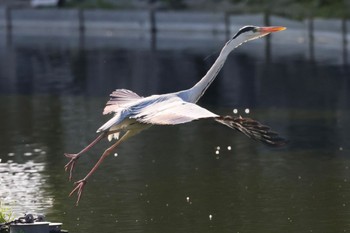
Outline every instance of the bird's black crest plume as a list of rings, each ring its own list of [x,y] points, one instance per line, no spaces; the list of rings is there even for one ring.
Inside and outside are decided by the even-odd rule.
[[[255,140],[260,141],[270,146],[281,146],[286,145],[287,141],[281,137],[275,132],[271,130],[268,126],[264,125],[257,121],[250,118],[246,118],[229,116],[221,116],[214,119],[216,120],[216,121],[229,127],[233,129],[237,130],[241,132],[247,136]]]
[[[241,34],[248,31],[254,30],[256,28],[253,26],[246,26],[242,28],[233,36],[232,40],[233,39],[237,38],[240,34]]]

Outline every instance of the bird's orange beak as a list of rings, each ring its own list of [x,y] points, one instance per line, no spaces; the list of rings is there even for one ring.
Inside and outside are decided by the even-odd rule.
[[[269,33],[285,30],[286,28],[287,27],[277,26],[270,26],[268,27],[261,27],[259,28],[261,33]]]

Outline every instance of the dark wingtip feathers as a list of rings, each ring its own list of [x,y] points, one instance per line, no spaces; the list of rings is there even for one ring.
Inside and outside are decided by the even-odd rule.
[[[221,116],[214,119],[217,120],[216,121],[229,127],[233,129],[237,130],[241,132],[247,136],[253,139],[261,142],[270,146],[277,146],[275,147],[283,146],[287,144],[287,140],[279,136],[277,132],[272,131],[268,126],[264,125],[257,121],[250,118],[246,118],[229,116]]]

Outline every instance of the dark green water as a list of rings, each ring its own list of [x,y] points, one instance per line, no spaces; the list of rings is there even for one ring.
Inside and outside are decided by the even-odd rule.
[[[66,152],[77,152],[94,139],[96,129],[109,118],[101,114],[109,93],[115,88],[130,88],[143,95],[179,90],[194,84],[205,72],[215,58],[203,59],[210,51],[200,53],[181,51],[123,51],[16,48],[0,59],[3,68],[0,101],[0,186],[0,200],[12,207],[18,216],[25,212],[44,213],[50,221],[60,221],[71,233],[88,232],[327,232],[350,232],[350,147],[349,76],[348,67],[311,62],[299,57],[285,57],[268,61],[264,58],[255,58],[242,52],[231,56],[222,72],[200,104],[217,113],[232,114],[232,109],[237,108],[242,116],[247,116],[243,109],[250,108],[249,116],[269,125],[290,141],[285,148],[270,148],[253,141],[234,131],[210,121],[199,121],[184,125],[163,127],[153,127],[129,140],[116,150],[117,154],[110,156],[88,182],[79,207],[74,207],[75,197],[67,198],[73,186],[63,168],[67,160],[62,154]],[[74,174],[74,180],[81,178],[89,171],[100,155],[109,144],[104,140],[80,159]]]

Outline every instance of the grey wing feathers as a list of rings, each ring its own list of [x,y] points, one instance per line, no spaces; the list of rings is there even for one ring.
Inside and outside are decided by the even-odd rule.
[[[156,102],[150,105],[143,107],[140,112],[137,113],[131,117],[141,123],[160,125],[172,125],[186,123],[191,121],[200,119],[205,118],[213,118],[219,116],[195,104],[183,101],[182,99],[174,97],[160,102]]]
[[[117,89],[110,94],[110,100],[106,103],[106,107],[105,107],[103,112],[104,116],[106,114],[113,113],[117,112],[119,108],[124,106],[129,103],[140,99],[143,98],[134,92],[126,89]]]
[[[125,116],[124,117],[124,113],[125,112],[121,111],[119,112],[118,112],[109,120],[96,131],[97,133],[105,131],[110,129],[113,125],[118,124],[122,121],[124,120]]]

